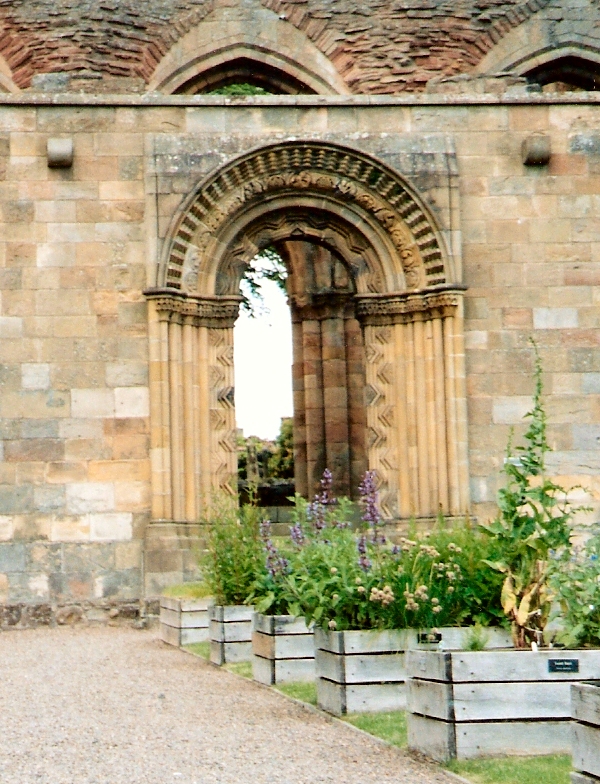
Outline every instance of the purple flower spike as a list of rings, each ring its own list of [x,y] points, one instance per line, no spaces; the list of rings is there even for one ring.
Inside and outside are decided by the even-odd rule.
[[[301,527],[299,523],[298,523],[290,527],[290,532],[291,538],[294,544],[299,547],[303,546],[305,539],[304,534]]]
[[[375,544],[385,544],[386,540],[385,535],[378,529],[384,524],[379,513],[378,502],[378,493],[376,485],[376,476],[374,471],[367,471],[359,487],[360,499],[360,503],[363,509],[362,520],[368,524],[370,531],[371,541]]]
[[[359,554],[358,564],[363,571],[367,572],[371,568],[371,563],[367,555],[367,543],[366,536],[362,535],[358,538],[357,547]]]
[[[266,564],[267,570],[272,578],[276,579],[286,573],[289,567],[289,562],[281,555],[271,539],[271,521],[265,520],[260,523],[260,533],[266,552]]]

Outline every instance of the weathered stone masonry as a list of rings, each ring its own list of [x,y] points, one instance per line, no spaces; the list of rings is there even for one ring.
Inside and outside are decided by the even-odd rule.
[[[352,315],[302,320],[302,329],[329,329],[334,350],[336,329],[360,329],[365,359],[328,354],[334,381],[341,362],[364,362],[366,460],[384,479],[383,500],[390,517],[434,514],[439,502],[450,512],[492,513],[508,431],[530,406],[532,357],[527,341],[533,334],[543,354],[554,474],[567,484],[583,484],[598,515],[598,437],[600,433],[600,349],[598,345],[598,254],[600,122],[595,96],[486,97],[430,96],[417,99],[256,98],[238,106],[217,98],[6,97],[0,106],[0,208],[0,434],[0,604],[49,606],[53,604],[130,602],[194,573],[190,543],[198,536],[199,491],[231,470],[217,426],[225,414],[224,434],[232,425],[229,352],[238,264],[267,238],[286,237],[292,222],[310,242],[320,233],[353,269]],[[285,149],[317,151],[317,159],[288,164],[288,184],[242,169],[254,184],[214,230],[219,252],[196,256],[183,289],[173,285],[171,258],[191,263],[193,252],[175,247],[183,225],[193,247],[200,249],[202,216],[193,205],[240,162]],[[387,219],[372,199],[394,200],[394,188],[404,189],[424,216],[423,232],[412,223],[421,258],[437,243],[445,280],[414,277],[395,260],[392,214]],[[318,170],[331,151],[385,172],[367,179],[365,192],[345,186],[353,178]],[[547,167],[524,167],[520,145],[534,131],[551,138],[551,158]],[[348,443],[344,428],[359,422],[332,381],[331,411],[337,417],[335,450]],[[58,135],[74,141],[73,168],[48,168],[47,139]],[[302,209],[319,197],[326,220],[313,226]],[[305,432],[298,437],[308,456],[318,439]],[[246,237],[236,257],[230,238]],[[296,269],[299,292],[305,287],[301,266]],[[411,222],[411,210],[393,220]],[[297,338],[308,352],[315,343]],[[262,209],[269,198],[278,209]],[[427,244],[426,225],[436,242]]]

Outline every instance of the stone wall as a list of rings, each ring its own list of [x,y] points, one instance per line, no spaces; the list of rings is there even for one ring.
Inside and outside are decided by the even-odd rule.
[[[597,235],[600,218],[600,122],[594,95],[561,99],[435,96],[409,101],[394,99],[250,99],[238,106],[214,99],[110,99],[5,99],[0,105],[0,237],[0,455],[0,604],[127,601],[157,592],[162,584],[194,575],[192,544],[201,536],[197,529],[151,518],[150,416],[146,303],[141,291],[155,284],[162,245],[184,201],[204,176],[241,152],[292,136],[331,141],[369,153],[397,170],[418,193],[455,250],[464,282],[471,511],[482,518],[491,513],[510,426],[523,430],[522,417],[532,401],[532,353],[527,341],[534,335],[543,356],[554,473],[563,483],[589,487],[596,520],[599,506],[600,368],[598,283],[600,276]],[[524,167],[520,145],[533,131],[550,135],[552,152],[549,166]],[[47,165],[46,140],[56,135],[74,138],[74,167],[54,170]]]
[[[270,14],[263,26],[295,28],[307,44],[299,46],[293,32],[273,35],[253,30],[245,51],[253,58],[264,43],[282,38],[287,58],[292,73],[294,64],[309,63],[305,55],[314,50],[330,65],[319,64],[318,70],[331,69],[345,88],[340,91],[375,94],[421,91],[432,77],[471,72],[497,44],[535,18],[541,18],[545,36],[554,45],[561,38],[580,44],[585,37],[585,50],[598,50],[597,28],[598,12],[592,0],[574,3],[562,0],[493,0],[484,3],[468,0],[458,4],[444,0],[414,0],[407,4],[381,0],[358,3],[341,0],[146,0],[143,6],[134,0],[120,0],[99,4],[89,0],[77,3],[77,20],[70,1],[22,0],[0,4],[0,52],[14,80],[14,89],[31,87],[33,77],[54,72],[74,80],[73,88],[97,92],[143,92],[160,63],[181,38],[197,28],[196,41],[200,47],[212,43],[211,15],[224,13],[223,26],[234,25],[241,12],[250,26],[255,17]],[[42,89],[49,84],[42,79],[36,86]],[[277,65],[286,70],[285,57]],[[243,31],[238,31],[239,41],[244,41]]]

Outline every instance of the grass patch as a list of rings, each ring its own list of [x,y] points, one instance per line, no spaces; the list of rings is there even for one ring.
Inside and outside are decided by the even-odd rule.
[[[293,682],[289,683],[284,683],[275,686],[275,689],[286,695],[311,705],[316,706],[317,702],[316,686],[314,682]]]
[[[183,646],[185,650],[186,650],[194,654],[207,660],[210,658],[210,642],[206,641],[204,642],[199,642]]]
[[[225,664],[223,668],[229,671],[245,678],[252,679],[252,662],[247,661],[245,662],[237,662]]]
[[[167,597],[171,598],[186,599],[197,599],[204,598],[210,595],[210,590],[204,582],[199,581],[197,582],[192,582],[172,585],[163,589],[162,594]]]
[[[493,758],[463,761],[454,760],[446,763],[445,767],[449,770],[465,777],[478,784],[538,784],[542,781],[546,784],[569,784],[569,774],[572,767],[570,755],[552,755],[550,756]]]
[[[342,718],[349,723],[366,732],[382,739],[393,745],[403,748],[407,746],[407,734],[406,715],[404,711],[357,714],[350,714]]]

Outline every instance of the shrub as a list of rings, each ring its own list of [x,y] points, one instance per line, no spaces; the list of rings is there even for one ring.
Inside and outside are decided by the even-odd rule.
[[[260,536],[261,510],[252,505],[245,505],[239,508],[235,499],[222,496],[215,499],[205,521],[207,528],[207,538],[206,551],[201,555],[200,563],[204,579],[217,604],[226,605],[240,605],[245,603],[253,585],[265,567]]]

